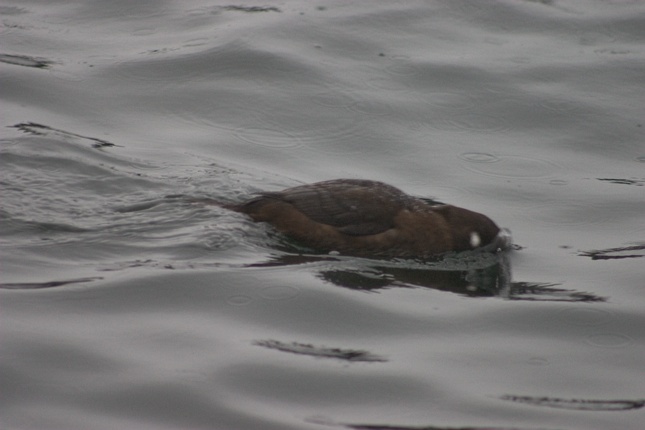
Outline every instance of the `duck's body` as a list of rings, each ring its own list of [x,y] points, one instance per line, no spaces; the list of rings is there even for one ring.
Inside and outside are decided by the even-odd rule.
[[[421,199],[413,197],[394,187],[378,181],[348,179],[338,179],[290,188],[280,192],[268,192],[241,204],[228,207],[234,210],[249,215],[254,221],[270,223],[279,231],[312,248],[354,255],[404,257],[427,257],[450,251],[465,251],[488,245],[494,241],[500,230],[494,222],[484,215],[451,205],[431,205]]]

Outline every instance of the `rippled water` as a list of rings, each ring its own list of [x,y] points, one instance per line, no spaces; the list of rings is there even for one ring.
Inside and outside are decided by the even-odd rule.
[[[645,109],[645,4],[639,1],[507,1],[227,3],[194,1],[6,2],[1,6],[0,80],[3,108],[0,148],[1,211],[0,422],[7,429],[516,429],[640,429],[645,418],[645,295],[645,133],[642,120]],[[516,248],[503,254],[449,256],[438,262],[376,260],[317,254],[296,247],[270,229],[205,201],[237,202],[256,192],[338,177],[385,180],[409,193],[478,210],[512,231]]]

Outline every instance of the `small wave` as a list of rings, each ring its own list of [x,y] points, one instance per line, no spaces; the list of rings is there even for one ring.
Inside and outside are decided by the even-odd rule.
[[[0,54],[0,62],[3,62],[9,64],[27,67],[45,69],[49,68],[54,62],[47,59],[39,57],[33,57],[25,55]]]
[[[553,408],[586,411],[623,411],[643,408],[645,405],[645,400],[599,400],[577,399],[568,399],[549,397],[521,396],[505,395],[500,397],[501,399],[520,403]]]

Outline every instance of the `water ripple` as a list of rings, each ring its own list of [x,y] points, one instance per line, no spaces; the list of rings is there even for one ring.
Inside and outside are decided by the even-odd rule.
[[[561,166],[554,162],[534,157],[506,155],[495,155],[486,153],[469,152],[458,155],[460,159],[467,163],[462,163],[462,167],[470,171],[486,175],[506,178],[521,179],[532,179],[552,177],[561,170]]]

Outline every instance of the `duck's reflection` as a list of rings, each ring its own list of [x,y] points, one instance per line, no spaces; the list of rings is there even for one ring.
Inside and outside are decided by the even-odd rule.
[[[498,296],[508,283],[503,270],[499,263],[485,268],[468,270],[443,270],[403,268],[376,266],[370,269],[356,269],[326,270],[319,273],[320,278],[339,286],[359,290],[374,290],[392,287],[423,287],[475,297],[485,297]]]
[[[559,284],[549,283],[512,281],[510,260],[508,252],[493,253],[456,254],[437,261],[425,262],[410,260],[373,260],[350,258],[328,255],[301,255],[287,254],[275,256],[270,261],[253,266],[283,266],[308,264],[320,279],[338,286],[355,290],[372,291],[390,288],[430,288],[470,297],[496,297],[512,300],[538,301],[595,302],[607,301],[605,298],[591,293],[562,288]]]

